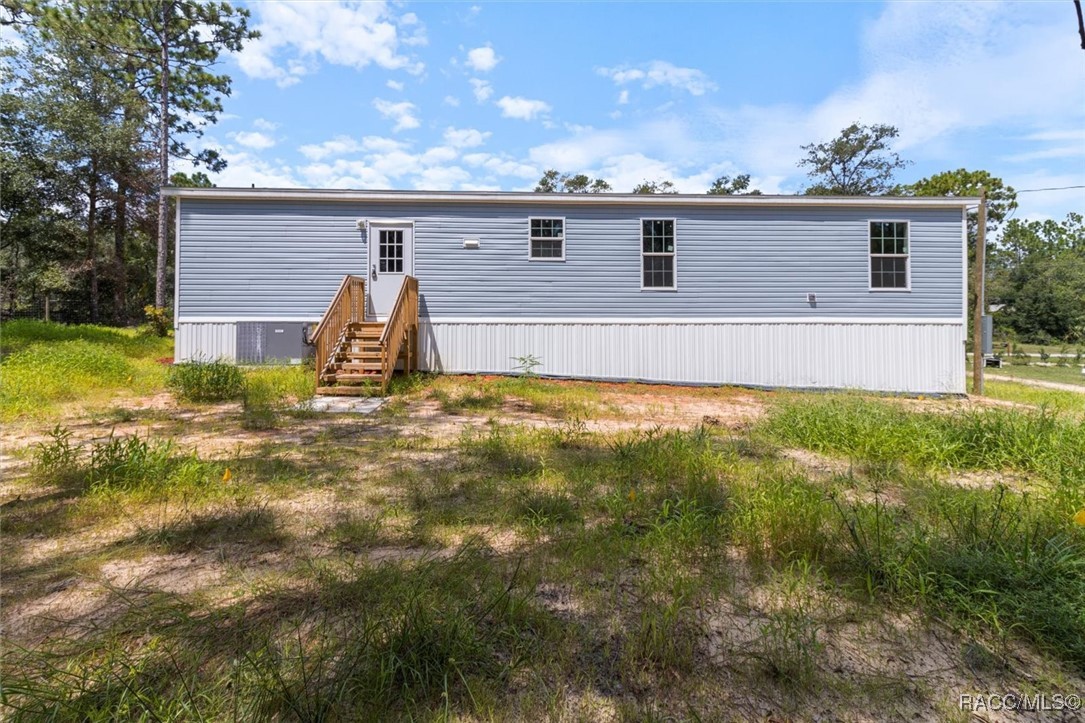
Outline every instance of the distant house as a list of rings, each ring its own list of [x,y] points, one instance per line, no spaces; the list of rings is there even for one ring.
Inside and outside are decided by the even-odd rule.
[[[533,356],[538,374],[574,378],[801,388],[843,388],[916,393],[964,393],[966,207],[977,200],[962,198],[570,194],[178,188],[165,191],[177,201],[176,358],[225,358],[244,363],[302,359],[316,323],[316,372],[328,388],[340,389],[380,372],[385,380],[395,364],[448,373],[509,373]]]

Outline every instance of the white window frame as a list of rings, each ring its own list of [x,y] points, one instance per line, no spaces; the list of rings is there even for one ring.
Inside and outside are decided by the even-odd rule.
[[[866,223],[866,252],[868,264],[867,269],[867,275],[868,291],[880,293],[884,292],[911,292],[911,254],[912,250],[910,221],[906,219],[868,219]],[[906,228],[906,241],[908,254],[874,254],[871,250],[871,226],[875,223],[903,223]],[[873,265],[872,260],[875,256],[882,258],[905,258],[905,279],[906,283],[904,287],[873,287]]]
[[[566,249],[567,227],[565,217],[549,216],[530,216],[528,219],[528,234],[527,253],[529,262],[564,262],[566,259]],[[532,241],[554,241],[555,237],[534,237],[532,234],[532,220],[561,221],[562,225],[561,248],[561,253],[560,257],[534,257],[532,254]]]
[[[640,263],[638,267],[641,292],[673,292],[678,290],[678,260],[677,256],[678,244],[678,230],[677,219],[673,217],[643,217],[638,220],[637,234]],[[672,224],[674,240],[674,250],[669,253],[643,252],[643,229],[645,221],[670,221]],[[644,260],[646,256],[669,256],[673,258],[672,269],[673,285],[669,287],[644,286]]]

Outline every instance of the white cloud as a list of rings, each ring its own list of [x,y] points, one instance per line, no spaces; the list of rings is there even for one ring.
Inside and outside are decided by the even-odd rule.
[[[261,118],[258,118],[253,121],[253,126],[259,130],[271,132],[277,129],[280,124]]]
[[[466,65],[470,68],[477,72],[490,72],[501,60],[496,54],[492,47],[488,46],[471,49],[467,53]]]
[[[484,169],[494,176],[511,176],[524,179],[532,179],[537,180],[541,175],[541,171],[534,165],[517,160],[505,155],[497,155],[486,153],[474,153],[464,155],[462,159],[467,165]]]
[[[318,144],[309,144],[299,147],[298,151],[309,160],[319,161],[332,156],[340,156],[351,155],[364,152],[387,153],[402,151],[407,148],[407,144],[397,140],[378,136],[366,136],[360,141],[345,135],[340,135]]]
[[[387,176],[361,160],[337,159],[330,163],[315,163],[299,168],[299,173],[309,186],[323,188],[332,188],[383,189],[390,188],[394,185]]]
[[[417,175],[413,184],[416,189],[423,190],[433,190],[456,189],[471,180],[471,174],[459,166],[441,165],[423,169]]]
[[[477,102],[483,103],[489,99],[493,93],[493,89],[489,82],[478,78],[471,78],[469,81],[472,86],[472,91]]]
[[[420,122],[414,114],[416,106],[408,101],[394,102],[378,98],[373,101],[374,108],[383,116],[395,122],[393,129],[396,132],[420,127]]]
[[[617,101],[618,105],[628,104],[629,100],[629,90],[623,89],[619,94]]]
[[[474,129],[458,129],[450,127],[445,130],[444,135],[445,142],[455,148],[472,148],[482,145],[493,134],[490,132],[484,132]]]
[[[386,81],[386,86],[390,89],[397,91],[403,91],[405,86],[403,82],[393,80]]]
[[[225,153],[229,162],[225,170],[216,174],[210,174],[214,183],[221,187],[248,188],[252,186],[260,188],[291,188],[304,186],[290,167],[280,163],[272,163],[246,151]],[[184,164],[178,164],[177,170],[190,170],[184,168]]]
[[[686,91],[695,96],[699,96],[716,89],[716,85],[703,71],[693,68],[679,67],[665,61],[656,60],[634,67],[628,66],[621,66],[613,68],[596,68],[599,74],[608,77],[617,85],[623,85],[638,82],[645,88],[665,85]]]
[[[443,100],[443,103],[449,106],[453,107],[457,107],[460,105],[460,101],[457,97],[450,95],[446,95]]]
[[[242,131],[229,134],[238,144],[256,150],[265,150],[275,146],[277,141],[267,134],[255,131],[252,132]]]
[[[376,153],[390,153],[398,151],[402,151],[408,148],[408,144],[399,140],[378,136],[367,136],[362,139],[361,146],[363,150]]]
[[[308,159],[318,161],[333,155],[342,155],[359,151],[362,147],[360,143],[348,136],[337,136],[331,140],[318,144],[309,144],[299,147],[298,151]]]
[[[349,3],[342,2],[294,3],[276,0],[252,4],[256,19],[254,26],[261,34],[260,38],[247,43],[236,57],[240,68],[250,77],[273,80],[282,87],[293,85],[313,70],[318,61],[360,69],[373,64],[389,70],[404,70],[419,75],[425,65],[400,51],[400,45],[425,44],[424,29],[411,12],[396,18],[391,6],[385,2]],[[404,37],[401,29],[406,26],[412,27],[413,34]]]
[[[494,102],[502,111],[504,117],[526,120],[533,120],[537,115],[548,113],[552,107],[544,101],[517,97],[505,96]]]

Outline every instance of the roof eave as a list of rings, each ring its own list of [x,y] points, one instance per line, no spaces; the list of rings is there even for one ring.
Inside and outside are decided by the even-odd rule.
[[[664,194],[592,194],[485,191],[412,191],[374,190],[164,187],[161,192],[168,197],[184,199],[291,201],[296,200],[354,202],[417,203],[453,203],[457,202],[538,204],[631,205],[752,206],[840,206],[877,207],[896,206],[941,207],[962,207],[978,205],[980,199],[971,197],[754,195]]]

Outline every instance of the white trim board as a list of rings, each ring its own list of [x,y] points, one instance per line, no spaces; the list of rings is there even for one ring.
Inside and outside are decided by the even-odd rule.
[[[426,317],[420,317],[420,324],[507,324],[512,325],[535,324],[590,325],[606,324],[621,325],[764,325],[819,324],[888,325],[961,325],[962,319],[950,317],[817,317],[646,317],[642,318],[628,317]]]
[[[195,324],[206,323],[233,323],[256,322],[307,322],[318,323],[321,319],[323,315],[308,316],[304,317],[294,316],[269,315],[265,316],[226,317],[222,316],[196,317],[185,317],[178,320],[177,323]]]
[[[754,325],[808,324],[909,325],[961,325],[965,323],[962,319],[953,317],[831,317],[825,316],[809,317],[565,317],[431,317],[421,316],[420,324],[553,324],[578,325],[612,324],[635,325],[724,325],[731,324]],[[319,322],[322,316],[303,317],[263,316],[229,317],[187,317],[180,319],[176,323],[237,323],[253,321],[294,322]]]
[[[161,192],[169,197],[232,200],[295,200],[406,203],[510,203],[549,206],[557,205],[708,206],[801,206],[806,207],[821,206],[873,208],[906,207],[943,207],[958,208],[978,205],[980,199],[973,197],[939,197],[875,196],[868,197],[763,195],[758,196],[691,194],[582,194],[519,192],[478,192],[374,190],[235,188],[187,188],[165,187]]]

